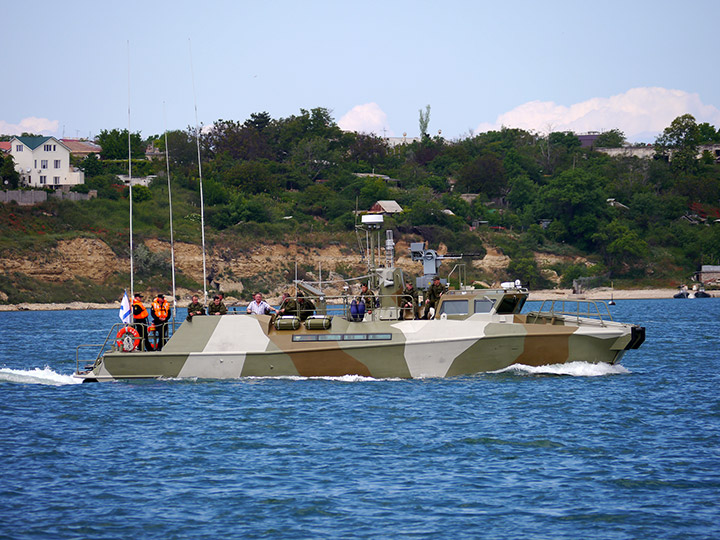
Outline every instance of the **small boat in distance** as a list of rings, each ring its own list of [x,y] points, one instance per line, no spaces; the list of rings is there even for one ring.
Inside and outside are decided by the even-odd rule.
[[[674,295],[673,298],[687,298],[691,299],[698,298],[710,298],[713,296],[706,292],[703,284],[695,284],[690,291],[686,285],[682,285],[679,292]]]
[[[114,325],[92,363],[81,368],[80,352],[91,345],[78,347],[75,376],[86,381],[146,378],[221,378],[299,376],[308,377],[357,375],[378,378],[450,377],[503,369],[514,364],[536,366],[574,362],[617,364],[628,350],[637,349],[645,340],[645,327],[613,321],[605,303],[586,300],[555,300],[543,302],[539,309],[521,313],[530,293],[518,282],[510,282],[497,289],[476,289],[462,285],[456,290],[446,290],[437,301],[432,319],[415,319],[414,310],[404,307],[406,285],[411,278],[394,265],[394,244],[391,231],[386,231],[385,266],[374,267],[374,244],[368,252],[372,257],[369,280],[376,292],[373,299],[355,297],[348,292],[332,298],[311,283],[296,282],[297,286],[314,305],[314,314],[306,318],[233,312],[219,316],[194,316],[177,327],[161,351],[144,350],[140,339],[119,339],[124,326]],[[411,260],[423,263],[423,275],[415,280],[418,290],[439,276],[438,269],[444,257],[420,242],[411,244]],[[382,222],[381,216],[363,216],[363,225],[368,227],[371,241]]]

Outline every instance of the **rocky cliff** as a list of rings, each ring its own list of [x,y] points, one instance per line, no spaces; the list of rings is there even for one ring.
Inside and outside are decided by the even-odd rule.
[[[271,298],[275,298],[288,288],[294,277],[296,265],[301,279],[317,280],[319,270],[328,294],[339,294],[345,284],[343,278],[365,274],[367,268],[359,252],[340,245],[329,245],[320,249],[296,243],[260,244],[242,251],[220,246],[207,250],[206,263],[209,290],[237,292],[258,288],[267,289]],[[58,241],[56,248],[19,257],[0,258],[0,272],[6,274],[19,273],[39,281],[61,284],[80,277],[101,284],[114,274],[127,274],[130,261],[118,257],[107,244],[97,238],[77,238]],[[176,241],[175,248],[175,263],[178,270],[199,284],[203,282],[203,260],[201,246]],[[472,268],[487,276],[490,282],[503,278],[510,259],[492,246],[486,246],[486,256],[472,261]],[[396,265],[415,276],[421,270],[420,265],[410,259],[409,244],[399,241],[396,246]],[[170,243],[157,239],[145,240],[146,247],[153,253],[170,253]],[[537,254],[536,258],[541,268],[565,258]],[[161,291],[141,283],[138,288],[150,294]],[[183,289],[178,291],[182,299],[186,299],[193,291]],[[446,273],[453,268],[446,261],[441,270]],[[438,250],[442,255],[448,251],[442,244]],[[8,296],[0,291],[0,301],[6,301]],[[550,270],[545,275],[551,279],[556,278]]]

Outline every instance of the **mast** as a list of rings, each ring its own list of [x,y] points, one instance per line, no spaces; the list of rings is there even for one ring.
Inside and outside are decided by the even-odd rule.
[[[172,198],[171,193],[171,185],[169,159],[169,152],[167,134],[167,129],[165,105],[163,101],[163,114],[165,126],[165,131],[164,135],[167,179],[168,188],[169,208],[170,239],[171,241],[171,260],[172,282],[173,312],[173,324],[175,320],[177,308],[175,270],[174,246],[173,225]]]
[[[134,281],[133,248],[133,208],[132,185],[132,156],[130,122],[130,55],[129,40],[127,41],[128,57],[128,169],[129,191],[129,240],[130,262],[130,292],[131,290],[130,301],[132,302],[134,298]]]
[[[199,182],[201,213],[201,227],[202,249],[203,271],[203,283],[204,305],[207,305],[207,280],[206,261],[205,238],[204,215],[204,202],[203,193],[202,170],[200,144],[200,133],[197,108],[197,102],[195,90],[194,73],[192,59],[191,41],[189,38],[191,75],[192,81],[194,102],[194,106],[196,126],[196,140],[198,160]]]

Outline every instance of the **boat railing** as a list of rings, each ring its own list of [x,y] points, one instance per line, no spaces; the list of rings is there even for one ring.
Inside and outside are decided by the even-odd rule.
[[[310,314],[306,310],[305,315],[318,315],[337,316],[351,320],[358,320],[353,317],[353,301],[356,306],[362,301],[360,295],[342,294],[338,295],[304,296],[303,299],[313,301],[314,308]],[[364,305],[364,314],[368,315],[370,320],[376,320],[384,318],[381,314],[390,310],[398,313],[398,319],[405,294],[373,294],[374,301],[372,306]],[[228,311],[228,315],[247,315],[246,307],[232,306]],[[290,297],[287,299],[297,301],[298,297]],[[281,303],[276,309],[283,308]]]
[[[532,311],[527,314],[527,321],[535,323],[543,320],[550,319],[551,323],[559,319],[574,318],[578,324],[581,319],[590,319],[599,321],[601,325],[613,320],[607,304],[603,301],[586,300],[576,299],[556,299],[543,301],[539,309]]]
[[[137,328],[143,325],[149,333],[149,337],[157,339],[156,331],[153,324],[146,325],[138,323],[130,325],[123,323],[116,323],[110,329],[103,343],[89,344],[81,344],[76,347],[76,372],[80,372],[80,363],[89,364],[84,366],[85,370],[92,368],[93,365],[97,364],[101,357],[107,352],[119,350],[117,343],[119,333],[128,326]],[[166,343],[174,333],[176,328],[181,325],[181,321],[169,321],[166,324],[168,333]],[[143,333],[138,330],[139,338],[139,344],[136,350],[141,351],[146,351],[146,346],[142,337]],[[94,354],[94,358],[90,355],[81,357],[81,352],[92,350]]]

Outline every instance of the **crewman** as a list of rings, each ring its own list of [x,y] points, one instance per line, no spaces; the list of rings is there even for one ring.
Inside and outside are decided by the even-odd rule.
[[[263,315],[272,312],[277,314],[278,310],[267,303],[263,298],[261,293],[257,292],[254,296],[254,301],[249,304],[247,308],[247,313],[250,314]]]
[[[361,284],[361,291],[359,299],[365,303],[366,310],[369,312],[375,307],[375,297],[372,291],[368,287],[366,283]]]
[[[419,305],[418,291],[416,290],[411,282],[407,282],[405,290],[401,300],[401,305],[403,312],[403,318],[418,319]]]
[[[283,299],[278,314],[282,316],[299,316],[298,304],[295,298],[290,297],[289,293],[283,293]]]
[[[435,309],[440,298],[445,291],[445,287],[441,284],[439,276],[435,276],[425,295],[425,307],[424,318],[429,319],[433,318],[435,313]]]
[[[201,315],[205,315],[205,307],[199,301],[198,295],[192,295],[192,302],[188,306],[188,311],[187,320],[190,321],[192,320],[193,316]]]
[[[157,339],[156,351],[162,350],[167,338],[168,329],[167,325],[169,314],[169,304],[162,293],[159,293],[153,301],[151,309],[153,321],[155,328]]]
[[[219,296],[215,295],[213,298],[213,302],[208,306],[208,315],[223,315],[227,314],[227,308]]]
[[[152,350],[152,345],[149,340],[148,331],[148,313],[143,303],[143,295],[140,293],[135,293],[132,306],[135,327],[143,341],[145,350]]]
[[[303,322],[310,316],[314,314],[316,308],[313,302],[309,299],[305,298],[302,292],[298,292],[297,295],[298,315]]]

